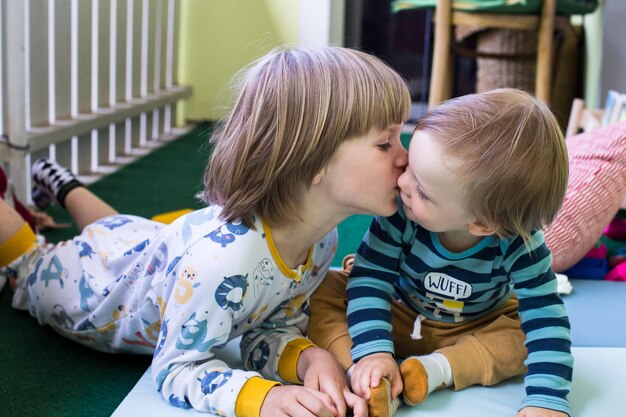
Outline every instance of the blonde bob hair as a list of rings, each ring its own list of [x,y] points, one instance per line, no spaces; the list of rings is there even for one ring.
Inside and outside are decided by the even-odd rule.
[[[289,224],[299,218],[298,208],[301,196],[343,142],[367,134],[372,128],[385,129],[391,124],[403,122],[409,114],[410,98],[406,84],[399,75],[374,56],[355,50],[337,47],[306,48],[293,47],[273,51],[260,59],[243,72],[239,87],[239,93],[231,111],[213,132],[210,142],[214,147],[204,175],[205,188],[201,198],[207,203],[223,206],[222,217],[228,221],[238,218],[251,227],[253,215],[259,214],[271,225]]]
[[[459,178],[467,188],[470,213],[501,237],[521,236],[528,245],[532,231],[548,225],[552,222],[561,206],[567,188],[568,172],[568,160],[566,146],[558,123],[553,114],[543,102],[527,93],[514,89],[496,89],[488,92],[463,96],[446,102],[429,112],[418,124],[417,129],[431,135],[442,145],[444,154],[452,159],[453,167],[459,167]]]

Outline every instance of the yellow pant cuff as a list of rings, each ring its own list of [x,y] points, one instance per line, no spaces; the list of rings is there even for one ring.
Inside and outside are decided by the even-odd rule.
[[[24,223],[24,225],[13,235],[6,241],[0,244],[0,268],[8,265],[20,256],[26,253],[29,249],[36,241],[36,236],[28,223]]]

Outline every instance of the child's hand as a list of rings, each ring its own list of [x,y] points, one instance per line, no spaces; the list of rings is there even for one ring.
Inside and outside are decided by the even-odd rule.
[[[330,398],[334,407],[337,412],[336,416],[343,417],[346,415],[346,406],[353,410],[354,417],[367,417],[367,403],[361,398],[350,391],[347,386],[345,373],[342,368],[333,356],[327,351],[318,347],[309,347],[302,352],[298,364],[298,370],[305,369],[303,379],[305,387],[327,394]]]
[[[306,416],[327,417],[335,417],[337,414],[336,410],[329,395],[306,387],[295,385],[287,386],[274,386],[268,393],[262,405],[260,412],[260,417]]]
[[[515,417],[567,417],[569,416],[565,413],[554,410],[544,408],[528,406],[521,409]]]
[[[370,387],[378,387],[381,377],[385,377],[391,382],[391,394],[394,399],[402,392],[403,386],[402,380],[398,365],[392,355],[389,353],[380,352],[367,356],[359,360],[356,365],[351,379],[352,389],[354,393],[365,399],[369,399],[370,393]]]

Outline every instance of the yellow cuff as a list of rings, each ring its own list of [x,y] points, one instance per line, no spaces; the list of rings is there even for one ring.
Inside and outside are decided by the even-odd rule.
[[[302,384],[304,382],[299,379],[297,372],[297,364],[301,353],[308,347],[315,346],[310,340],[303,338],[299,339],[295,339],[289,342],[284,349],[279,360],[278,367],[278,373],[283,380],[290,383]]]
[[[21,228],[6,241],[0,244],[0,268],[8,265],[20,256],[28,252],[29,248],[36,242],[36,236],[32,230],[28,223],[24,223]]]
[[[270,389],[281,384],[278,382],[267,380],[260,377],[252,377],[243,386],[238,395],[235,406],[235,414],[239,417],[259,417],[262,404]]]

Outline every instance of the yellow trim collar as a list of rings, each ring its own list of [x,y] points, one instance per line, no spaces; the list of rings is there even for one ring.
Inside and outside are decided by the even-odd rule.
[[[262,225],[268,244],[272,256],[282,273],[289,278],[299,282],[301,281],[301,275],[311,268],[312,264],[312,258],[313,246],[309,249],[306,262],[295,270],[291,269],[283,260],[278,251],[273,240],[269,225],[262,218]]]

